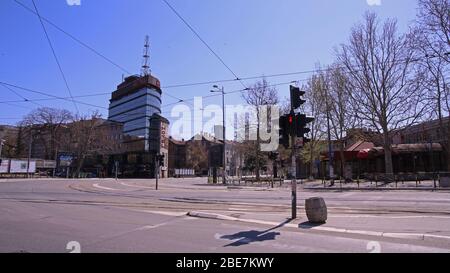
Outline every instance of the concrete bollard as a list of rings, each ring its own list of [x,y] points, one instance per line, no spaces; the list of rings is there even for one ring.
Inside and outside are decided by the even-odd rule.
[[[327,219],[327,208],[324,199],[319,197],[312,197],[314,198],[307,199],[305,202],[305,208],[306,212],[309,222],[314,223],[325,223]]]

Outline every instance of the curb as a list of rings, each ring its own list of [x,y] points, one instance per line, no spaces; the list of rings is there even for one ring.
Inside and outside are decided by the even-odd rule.
[[[199,212],[193,211],[191,211],[186,214],[188,216],[199,218],[210,219],[221,220],[236,221],[237,218],[227,216],[219,214],[209,213]]]
[[[307,229],[312,230],[347,234],[362,235],[400,239],[419,240],[423,241],[427,239],[444,240],[450,240],[450,236],[428,234],[424,233],[406,233],[384,232],[346,229],[342,228],[326,227],[317,226],[317,227],[312,226]],[[252,223],[265,225],[276,226],[280,225],[280,223],[261,220],[249,219],[243,219],[219,214],[200,212],[191,211],[186,214],[188,216],[207,219],[222,220],[241,222],[248,223]],[[293,224],[287,224],[283,225],[286,227],[295,228],[299,229],[299,225]]]
[[[432,191],[430,192],[437,191],[450,191],[450,187],[449,189],[441,188],[353,188],[355,187],[349,188],[321,188],[319,187],[315,188],[307,187],[302,188],[305,190],[314,191]]]

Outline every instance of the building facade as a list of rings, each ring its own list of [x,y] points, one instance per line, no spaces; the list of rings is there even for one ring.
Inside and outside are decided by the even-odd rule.
[[[122,83],[117,86],[117,90],[113,92],[110,100],[109,109],[108,120],[123,123],[123,134],[131,136],[124,142],[141,142],[145,151],[150,151],[150,146],[151,138],[155,139],[155,136],[150,136],[150,126],[151,118],[156,114],[161,114],[161,93],[160,80],[150,75],[144,76],[131,76],[126,78]],[[140,148],[138,144],[136,146]]]

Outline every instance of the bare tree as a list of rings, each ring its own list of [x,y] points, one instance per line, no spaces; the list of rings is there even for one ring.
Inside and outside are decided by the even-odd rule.
[[[430,44],[432,49],[436,47],[435,53],[439,54],[441,53],[440,48],[445,45],[447,49],[445,53],[449,52],[450,44],[450,0],[419,0],[419,11],[417,17],[417,21],[420,26],[422,31],[425,35],[429,37],[433,37],[434,43]],[[449,57],[447,53],[446,60],[449,61]]]
[[[350,93],[355,110],[358,116],[367,125],[373,128],[383,136],[383,145],[385,157],[385,174],[393,175],[393,169],[390,132],[395,129],[413,124],[421,117],[424,106],[422,99],[419,79],[415,70],[414,51],[409,46],[409,40],[407,35],[399,35],[397,28],[397,22],[390,18],[381,25],[374,13],[366,13],[364,23],[357,24],[352,30],[348,44],[343,44],[337,51],[338,62],[344,67],[344,72],[348,74],[351,91]]]
[[[202,142],[200,141],[193,140],[187,143],[186,156],[186,164],[188,167],[193,169],[198,172],[199,171],[203,169],[206,169],[208,165],[208,153],[206,149],[202,146]]]
[[[75,153],[76,157],[74,177],[78,177],[82,168],[83,168],[84,162],[87,156],[94,154],[98,150],[98,146],[96,132],[97,127],[102,124],[101,115],[97,111],[89,115],[79,116],[80,115],[75,116],[74,121],[70,125],[70,138],[72,142],[71,150]]]
[[[43,107],[32,111],[32,112],[25,116],[20,125],[25,128],[32,128],[36,130],[39,130],[40,134],[39,140],[45,149],[45,157],[49,159],[55,159],[56,152],[61,143],[61,137],[62,131],[65,126],[72,118],[72,114],[68,110],[45,107]]]
[[[314,121],[310,125],[311,132],[309,134],[310,142],[306,144],[304,148],[301,151],[302,162],[309,163],[310,171],[310,176],[312,177],[314,170],[314,161],[320,159],[320,153],[323,148],[323,142],[321,141],[325,133],[325,128],[323,127],[324,121],[324,116],[325,101],[323,95],[323,84],[320,77],[314,75],[308,80],[307,84],[301,88],[306,91],[306,103],[301,110],[309,115],[307,116],[313,117]]]
[[[423,87],[427,92],[427,97],[430,104],[430,114],[431,118],[438,118],[442,135],[446,131],[447,139],[443,143],[446,154],[448,164],[447,168],[450,169],[450,138],[450,126],[444,123],[444,117],[450,115],[450,92],[449,88],[450,74],[450,9],[450,0],[419,0],[419,11],[417,17],[417,21],[412,31],[414,38],[412,46],[417,52],[420,68],[426,76]]]
[[[347,74],[342,70],[344,69],[335,64],[328,68],[325,74],[326,88],[324,93],[327,111],[329,112],[331,134],[338,144],[340,157],[340,172],[342,177],[346,164],[345,152],[347,132],[355,127],[358,121],[358,119],[354,109],[355,104],[351,102],[351,91],[350,82]]]
[[[256,166],[255,170],[256,174],[256,180],[259,181],[260,179],[260,174],[261,164],[260,160],[261,146],[260,129],[263,119],[270,119],[270,113],[267,113],[269,116],[264,118],[262,115],[262,106],[272,106],[278,104],[278,97],[277,90],[273,87],[271,87],[267,80],[263,77],[262,81],[259,81],[249,88],[250,89],[242,94],[243,98],[250,106],[254,107],[256,114],[256,131],[257,135],[256,144]]]

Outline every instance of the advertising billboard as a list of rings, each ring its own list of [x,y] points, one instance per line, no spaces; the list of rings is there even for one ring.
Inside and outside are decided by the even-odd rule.
[[[9,166],[10,160],[8,159],[1,159],[0,169],[0,173],[8,173],[9,171]]]
[[[30,165],[28,169],[28,161],[26,160],[18,160],[12,159],[10,163],[10,173],[27,173],[28,170],[30,174],[31,173],[35,173],[36,171],[36,161],[30,160]]]
[[[61,167],[70,167],[72,164],[75,158],[75,156],[71,153],[60,153],[58,156],[58,166]]]

